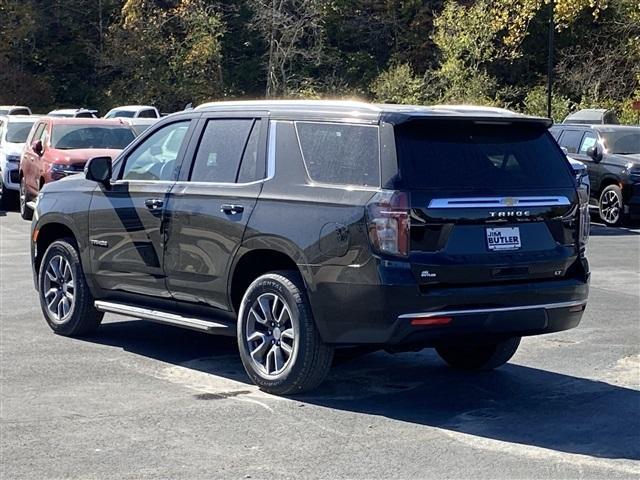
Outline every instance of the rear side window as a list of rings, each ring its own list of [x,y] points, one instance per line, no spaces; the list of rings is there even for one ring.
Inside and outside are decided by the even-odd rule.
[[[141,111],[138,117],[141,118],[157,118],[157,116],[155,110],[150,109],[146,109]]]
[[[259,142],[261,121],[257,120],[253,126],[244,151],[237,181],[239,183],[247,183],[263,179],[265,174],[265,168],[264,161],[258,158],[259,148]]]
[[[583,155],[587,154],[588,149],[595,146],[598,140],[598,138],[596,134],[592,132],[586,132],[582,141],[578,153]]]
[[[191,181],[223,183],[235,183],[238,174],[238,170],[254,123],[254,119],[212,119],[207,122],[201,138],[191,176]]]
[[[530,126],[515,126],[476,124],[472,122],[440,122],[436,124],[428,122],[415,121],[395,127],[397,152],[400,166],[400,187],[410,188],[469,189],[488,191],[512,189],[573,187],[573,180],[566,160],[551,136],[544,127]]]
[[[304,160],[309,176],[313,182],[360,186],[380,186],[379,146],[378,131],[378,126],[309,122],[296,122],[296,128]]]
[[[559,141],[559,145],[566,148],[568,153],[576,153],[581,139],[583,135],[583,130],[565,130],[560,137]]]

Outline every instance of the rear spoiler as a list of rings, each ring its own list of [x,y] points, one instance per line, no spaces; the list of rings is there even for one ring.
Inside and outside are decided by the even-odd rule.
[[[546,128],[552,127],[553,123],[551,119],[543,117],[537,117],[518,114],[487,115],[467,114],[462,113],[450,114],[428,113],[424,114],[418,113],[411,113],[385,112],[381,114],[381,120],[392,124],[397,125],[413,121],[470,121],[474,123],[483,124],[507,125],[512,124],[526,124],[537,125]]]

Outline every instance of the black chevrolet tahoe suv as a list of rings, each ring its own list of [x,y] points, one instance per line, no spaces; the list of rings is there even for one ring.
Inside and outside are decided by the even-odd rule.
[[[249,376],[262,389],[279,395],[314,389],[329,371],[335,348],[401,351],[433,347],[449,365],[465,369],[490,369],[506,363],[517,349],[521,337],[570,329],[579,323],[587,302],[589,269],[585,254],[588,219],[587,199],[566,158],[548,130],[550,121],[496,109],[473,107],[417,107],[338,102],[253,102],[210,103],[163,119],[140,136],[114,160],[102,156],[89,161],[83,173],[47,185],[37,198],[32,230],[32,264],[42,310],[50,327],[59,335],[88,335],[98,327],[105,311],[211,333],[237,336],[241,359]]]
[[[565,148],[569,157],[586,163],[591,184],[591,205],[597,209],[601,221],[610,226],[618,226],[629,220],[640,220],[640,126],[561,124],[552,126],[551,132],[562,148]]]

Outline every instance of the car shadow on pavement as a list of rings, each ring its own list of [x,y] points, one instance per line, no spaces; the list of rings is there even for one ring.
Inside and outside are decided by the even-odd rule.
[[[591,223],[590,236],[629,236],[640,235],[640,231],[637,226],[632,226],[631,228],[623,227],[609,227],[604,225]]]
[[[294,401],[433,427],[459,433],[471,443],[483,438],[600,458],[619,459],[640,459],[640,392],[601,381],[586,379],[510,363],[495,371],[475,373],[462,372],[446,367],[430,349],[421,351],[394,355],[378,352],[335,365],[325,382],[314,392],[293,397]],[[213,336],[141,321],[124,321],[104,324],[95,336],[84,340],[121,348],[130,352],[211,374],[249,384],[238,355],[234,338]]]

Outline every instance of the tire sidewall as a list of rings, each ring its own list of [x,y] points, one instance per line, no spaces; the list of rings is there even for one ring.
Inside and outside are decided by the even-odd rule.
[[[26,182],[24,176],[20,179],[19,200],[19,207],[20,213],[22,218],[26,220],[31,220],[33,214],[30,210],[27,204],[29,200],[26,186]]]
[[[65,241],[56,241],[50,245],[46,251],[40,266],[38,277],[38,294],[41,308],[44,316],[49,326],[54,332],[65,335],[69,335],[75,332],[82,320],[80,302],[85,301],[86,293],[84,290],[83,274],[77,252],[72,244]],[[44,294],[44,277],[46,269],[52,257],[59,255],[62,256],[69,262],[72,272],[74,283],[74,299],[72,307],[72,312],[68,319],[63,323],[55,322],[52,318],[48,310]]]
[[[300,360],[304,353],[304,338],[310,332],[306,332],[305,322],[301,322],[301,315],[310,315],[302,291],[296,287],[294,292],[279,280],[280,275],[274,274],[268,274],[260,277],[251,284],[243,297],[239,311],[237,333],[237,338],[241,359],[249,376],[258,385],[267,389],[276,388],[289,382],[290,378],[296,378],[302,367]],[[291,319],[295,337],[291,360],[283,372],[276,375],[266,375],[256,367],[250,354],[245,332],[251,307],[257,298],[264,293],[274,293],[286,302],[291,314]],[[299,295],[299,301],[295,296]]]

